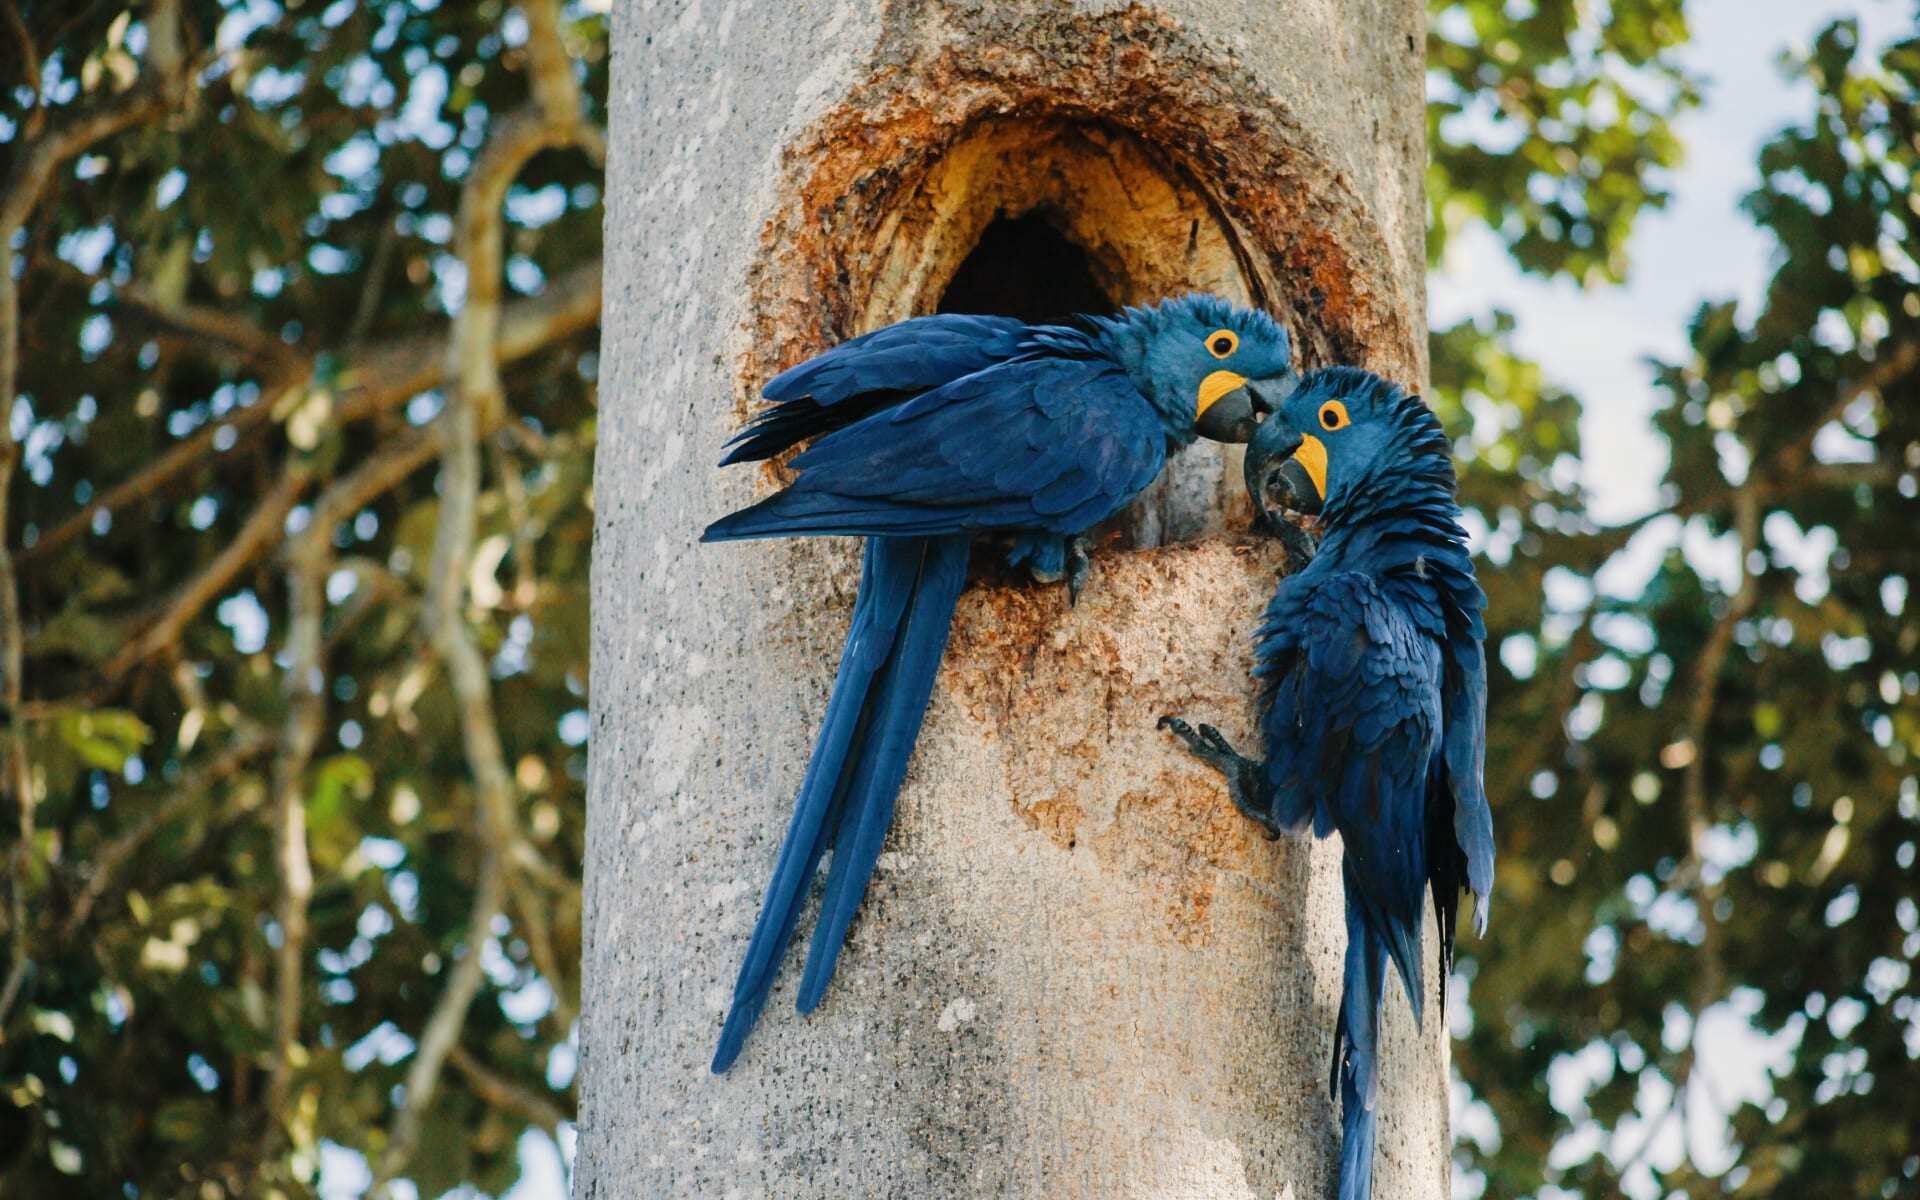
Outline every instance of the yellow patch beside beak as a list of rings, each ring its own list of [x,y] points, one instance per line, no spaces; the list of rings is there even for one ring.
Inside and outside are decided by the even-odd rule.
[[[1314,436],[1306,435],[1292,457],[1303,466],[1322,500],[1326,499],[1327,453],[1324,443]]]
[[[1205,377],[1201,383],[1197,396],[1196,419],[1203,414],[1220,398],[1247,383],[1247,377],[1227,370],[1216,370]]]

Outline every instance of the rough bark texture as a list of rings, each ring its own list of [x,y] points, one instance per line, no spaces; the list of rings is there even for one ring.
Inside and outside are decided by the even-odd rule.
[[[824,1006],[799,1019],[787,977],[734,1072],[714,1079],[705,1067],[832,677],[855,580],[854,546],[831,542],[696,546],[704,522],[770,488],[780,471],[713,470],[720,446],[771,372],[851,333],[935,307],[952,272],[997,212],[1039,211],[1085,250],[1096,280],[1118,302],[1204,285],[1288,314],[1308,362],[1349,361],[1422,381],[1422,7],[1414,0],[1168,0],[1150,5],[800,2],[620,7],[615,30],[598,513],[579,1196],[852,1196],[1317,1197],[1329,1194],[1338,1122],[1325,1087],[1343,944],[1336,845],[1262,841],[1153,721],[1168,710],[1219,719],[1231,737],[1251,736],[1248,637],[1281,562],[1277,549],[1240,538],[1236,483],[1217,454],[1184,455],[1168,485],[1116,531],[1079,606],[986,569],[961,601],[950,651],[880,868]],[[1391,994],[1377,1195],[1442,1196],[1447,1186],[1444,1018],[1417,1034],[1398,993]]]

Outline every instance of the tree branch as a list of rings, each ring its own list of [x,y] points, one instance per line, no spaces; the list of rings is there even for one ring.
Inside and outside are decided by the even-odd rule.
[[[550,1100],[528,1088],[493,1072],[462,1046],[456,1045],[450,1049],[447,1060],[461,1075],[473,1092],[487,1103],[499,1109],[518,1115],[547,1132],[551,1136],[557,1136],[559,1124],[575,1119]]]
[[[481,946],[493,921],[504,909],[514,822],[512,785],[495,720],[487,665],[466,628],[463,608],[476,528],[483,424],[505,408],[498,362],[504,246],[502,207],[513,178],[537,152],[574,141],[583,124],[570,65],[558,64],[558,0],[523,0],[521,8],[529,26],[529,55],[535,69],[534,98],[495,126],[463,185],[456,225],[455,250],[466,270],[466,293],[446,348],[447,403],[437,422],[441,427],[441,502],[422,620],[423,632],[448,671],[475,788],[475,837],[480,849],[479,878],[469,915],[466,953],[455,967],[420,1038],[408,1073],[403,1104],[396,1114],[369,1195],[384,1197],[410,1158],[446,1056],[455,1045],[468,1008],[481,985]]]
[[[1798,491],[1810,482],[1820,484],[1879,483],[1878,473],[1871,464],[1812,464],[1813,444],[1820,431],[1843,415],[1846,409],[1863,396],[1880,394],[1901,379],[1920,369],[1920,338],[1893,346],[1875,360],[1852,382],[1838,389],[1832,402],[1804,432],[1764,462],[1755,462],[1742,486],[1758,500],[1772,502]],[[1666,511],[1649,514],[1641,521],[1662,515],[1686,517],[1708,513],[1737,503],[1740,489],[1722,481]],[[1865,478],[1854,478],[1855,471]]]
[[[20,555],[22,565],[37,561],[85,534],[100,512],[112,513],[154,495],[224,454],[236,454],[262,436],[271,422],[273,404],[265,398],[217,423],[210,423],[168,449],[138,474],[108,489],[43,535]],[[333,384],[335,392],[334,422],[345,424],[397,408],[410,397],[443,383],[446,358],[445,335],[406,335],[345,353]],[[601,310],[601,262],[597,259],[555,279],[542,294],[505,306],[496,348],[502,364],[518,361],[596,324]],[[270,381],[262,388],[265,397],[276,396],[293,387],[312,386],[314,362],[302,359],[295,377]],[[231,431],[233,444],[222,453],[215,444],[224,431]]]
[[[1705,839],[1712,826],[1711,804],[1707,792],[1708,739],[1720,682],[1738,624],[1750,614],[1757,600],[1758,578],[1748,567],[1747,557],[1758,544],[1760,503],[1751,488],[1744,486],[1734,492],[1740,583],[1697,660],[1688,720],[1691,755],[1683,771],[1682,808],[1686,824],[1687,851],[1681,874],[1690,881],[1704,930],[1701,946],[1704,967],[1693,975],[1693,1014],[1695,1018],[1721,993],[1724,972],[1720,954],[1719,921],[1714,911],[1722,887],[1705,880]]]
[[[102,680],[109,688],[138,664],[176,645],[190,622],[246,569],[282,537],[286,518],[311,482],[311,470],[298,458],[289,464],[275,488],[260,502],[231,543],[224,547],[209,565],[177,591],[160,616],[126,643],[101,669]]]
[[[267,1093],[265,1144],[276,1145],[285,1132],[303,992],[302,981],[313,875],[307,848],[305,814],[305,773],[321,734],[325,710],[322,628],[329,543],[325,536],[313,536],[318,526],[310,526],[295,543],[288,564],[290,611],[284,684],[288,710],[272,777],[274,853],[280,884],[274,911],[281,938],[275,954],[274,1044]]]
[[[1863,396],[1880,394],[1897,381],[1920,369],[1920,338],[1900,343],[1875,359],[1859,377],[1838,391],[1825,412],[1810,425],[1806,433],[1778,456],[1772,466],[1772,473],[1777,477],[1790,478],[1808,465],[1811,458],[1814,440],[1822,428],[1841,417],[1845,410]]]
[[[288,343],[245,318],[225,310],[184,303],[170,303],[134,282],[121,286],[113,298],[115,308],[171,340],[203,349],[208,341],[224,344],[273,378],[292,378],[310,368],[305,356]],[[73,274],[85,280],[86,276],[75,270]]]
[[[39,52],[19,9],[18,0],[6,0],[5,15],[9,34],[14,40],[22,73],[22,86],[34,97],[30,109],[23,116],[19,136],[30,139],[37,134],[44,124],[45,110],[42,94],[42,74]]]
[[[148,39],[146,61],[140,80],[132,88],[96,103],[77,106],[51,119],[39,133],[16,144],[13,169],[0,194],[0,246],[10,247],[13,231],[24,223],[54,172],[68,160],[95,143],[174,105],[185,82],[180,46],[179,0],[154,0],[145,21]]]
[[[287,516],[311,482],[311,472],[301,464],[290,465],[278,486],[264,498],[233,541],[202,572],[177,591],[160,616],[133,637],[101,669],[102,686],[92,699],[99,700],[134,668],[176,645],[188,625],[240,575],[281,540]],[[309,526],[326,539],[341,524],[432,460],[439,448],[442,429],[437,425],[408,431],[388,443],[322,492],[309,513]],[[483,425],[483,435],[499,427],[499,413]]]

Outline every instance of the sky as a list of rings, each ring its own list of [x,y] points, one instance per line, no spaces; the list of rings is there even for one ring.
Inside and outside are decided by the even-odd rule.
[[[1739,210],[1738,201],[1757,181],[1756,152],[1770,134],[1810,112],[1810,88],[1784,84],[1774,64],[1782,51],[1807,46],[1813,32],[1838,15],[1860,16],[1867,49],[1883,45],[1912,24],[1912,0],[1694,0],[1686,9],[1694,34],[1685,59],[1706,80],[1706,103],[1679,123],[1688,158],[1671,180],[1672,201],[1666,209],[1643,216],[1631,243],[1632,272],[1624,284],[1589,290],[1523,276],[1491,234],[1469,232],[1455,239],[1442,266],[1429,280],[1429,319],[1435,328],[1500,307],[1516,316],[1515,348],[1583,401],[1584,482],[1594,516],[1605,523],[1630,519],[1654,508],[1666,450],[1649,423],[1655,396],[1647,357],[1681,360],[1686,352],[1686,325],[1702,300],[1737,297],[1748,312],[1761,295],[1772,269],[1769,244]],[[1771,1092],[1764,1066],[1790,1050],[1754,1036],[1740,997],[1709,1011],[1700,1024],[1701,1070],[1713,1076],[1721,1097],[1763,1099]],[[529,1132],[520,1143],[524,1174],[509,1200],[563,1200],[573,1137],[565,1130],[566,1154],[542,1133]],[[1648,1159],[1671,1166],[1683,1152],[1678,1123],[1659,1118],[1668,1098],[1649,1094],[1641,1100],[1654,1125],[1625,1124],[1619,1142],[1634,1147],[1651,1127],[1656,1134]],[[359,1155],[331,1146],[322,1152],[322,1194],[331,1200],[357,1197],[369,1181]],[[1691,1152],[1703,1167],[1725,1160],[1725,1134],[1697,1113]],[[1550,1083],[1557,1107],[1579,1106],[1587,1071],[1575,1055]],[[1681,530],[1654,525],[1633,557],[1656,563]],[[1486,1118],[1457,1109],[1458,1135],[1473,1136]]]

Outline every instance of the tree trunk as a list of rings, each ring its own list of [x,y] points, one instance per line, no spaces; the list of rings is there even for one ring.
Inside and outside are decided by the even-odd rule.
[[[1291,322],[1306,363],[1357,362],[1412,384],[1423,382],[1423,6],[1416,0],[1186,0],[1109,4],[729,2],[622,7],[615,20],[602,423],[598,461],[579,1196],[853,1196],[1316,1197],[1329,1195],[1339,1123],[1326,1084],[1344,941],[1336,843],[1264,842],[1153,721],[1167,711],[1206,717],[1251,744],[1250,635],[1282,560],[1276,547],[1247,539],[1236,461],[1215,449],[1190,451],[1109,535],[1081,603],[1009,578],[980,553],[884,856],[824,1005],[805,1019],[793,1013],[794,961],[734,1071],[714,1078],[705,1069],[833,676],[858,568],[849,540],[697,546],[703,524],[775,486],[779,471],[711,467],[770,374],[846,336],[950,303],[1033,311],[1135,302],[1200,286],[1265,305]],[[1446,1023],[1432,995],[1424,1034],[1390,993],[1376,1195],[1438,1197],[1447,1189]]]

